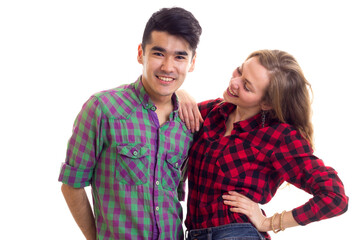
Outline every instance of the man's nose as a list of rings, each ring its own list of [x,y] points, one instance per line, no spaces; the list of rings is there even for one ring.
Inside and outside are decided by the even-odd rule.
[[[173,59],[169,58],[171,57],[166,57],[163,62],[161,68],[162,71],[168,72],[172,72],[174,68],[174,64]]]

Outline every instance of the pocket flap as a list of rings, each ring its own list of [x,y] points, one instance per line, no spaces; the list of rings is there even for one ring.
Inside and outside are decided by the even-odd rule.
[[[166,156],[166,161],[174,167],[179,169],[181,166],[183,162],[183,158],[181,154],[177,152],[168,152]]]
[[[121,155],[124,155],[130,158],[139,158],[148,154],[148,146],[147,148],[146,144],[140,143],[127,143],[125,144],[121,144],[117,146],[117,153]]]

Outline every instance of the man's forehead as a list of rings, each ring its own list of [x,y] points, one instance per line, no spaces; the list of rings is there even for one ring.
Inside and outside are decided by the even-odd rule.
[[[176,35],[173,35],[165,31],[152,31],[150,37],[149,41],[147,42],[145,46],[146,48],[150,47],[151,48],[155,47],[162,48],[167,51],[182,52],[186,52],[189,56],[192,51],[192,49],[191,49],[189,44],[185,39],[180,36]]]

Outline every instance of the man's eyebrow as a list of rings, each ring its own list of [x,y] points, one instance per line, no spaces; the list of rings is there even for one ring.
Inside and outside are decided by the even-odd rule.
[[[188,53],[185,51],[175,51],[176,56],[177,55],[188,56]]]
[[[158,46],[155,46],[150,49],[153,51],[165,52],[167,51],[163,48]]]
[[[151,51],[156,51],[165,53],[166,51],[167,53],[166,49],[163,48],[158,46],[155,46],[151,48]],[[175,55],[187,56],[189,55],[188,52],[184,51],[175,51],[175,53],[174,51]]]

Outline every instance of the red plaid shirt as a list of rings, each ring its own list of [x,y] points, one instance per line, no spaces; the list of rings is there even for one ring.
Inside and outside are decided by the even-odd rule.
[[[228,206],[223,203],[222,195],[233,190],[245,195],[257,203],[264,204],[270,201],[281,184],[286,181],[315,196],[306,203],[292,210],[295,220],[301,225],[305,225],[311,222],[335,216],[345,212],[347,208],[348,199],[344,192],[344,187],[335,170],[324,165],[323,161],[314,156],[309,143],[290,125],[277,122],[266,122],[263,128],[260,114],[247,120],[235,123],[231,136],[223,137],[226,129],[225,124],[229,114],[235,109],[235,105],[223,102],[221,98],[200,103],[199,108],[202,115],[205,120],[202,128],[196,137],[193,145],[189,153],[189,188],[187,217],[185,223],[189,230],[213,227],[231,223],[245,223],[250,221],[245,215],[231,212]],[[263,233],[268,238],[269,234]]]

